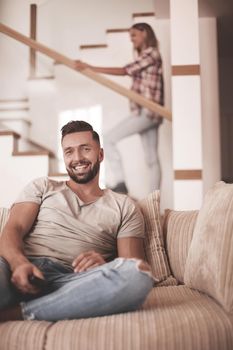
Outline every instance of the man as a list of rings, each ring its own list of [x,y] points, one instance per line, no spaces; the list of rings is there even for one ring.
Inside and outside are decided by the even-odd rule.
[[[109,189],[103,190],[99,187],[99,168],[104,156],[103,150],[100,146],[99,137],[90,124],[82,121],[71,121],[62,128],[62,144],[64,159],[69,178],[67,182],[58,182],[44,177],[31,182],[22,192],[11,208],[9,219],[2,233],[0,244],[0,321],[19,319],[31,319],[53,321],[105,315],[134,310],[142,304],[154,284],[148,265],[143,261],[144,257],[143,245],[144,227],[142,215],[136,205],[126,195],[115,193]],[[32,281],[38,277],[39,285]]]

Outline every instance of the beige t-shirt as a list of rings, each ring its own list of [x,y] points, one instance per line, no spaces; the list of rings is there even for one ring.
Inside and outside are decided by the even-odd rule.
[[[117,239],[124,237],[133,237],[144,238],[144,224],[143,217],[138,207],[128,196],[116,193],[108,189],[104,191],[103,196],[90,203],[83,203],[73,191],[68,187],[64,181],[54,181],[44,176],[29,183],[20,194],[15,203],[26,202],[34,202],[40,205],[39,213],[29,234],[25,237],[24,251],[27,256],[42,257],[48,257],[59,261],[70,266],[73,260],[81,253],[89,250],[93,250],[102,254],[106,261],[114,259],[117,255]]]

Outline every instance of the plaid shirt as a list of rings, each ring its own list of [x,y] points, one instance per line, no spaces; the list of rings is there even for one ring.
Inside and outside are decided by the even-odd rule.
[[[162,105],[164,104],[163,78],[162,69],[162,60],[159,52],[157,48],[149,47],[140,54],[135,61],[125,66],[126,73],[132,77],[133,81],[131,89],[136,92],[140,94],[146,98],[156,102]],[[130,101],[131,110],[135,115],[139,115],[143,107],[139,105],[132,101]],[[158,115],[146,109],[147,116],[153,118],[157,118],[159,122],[163,119]]]

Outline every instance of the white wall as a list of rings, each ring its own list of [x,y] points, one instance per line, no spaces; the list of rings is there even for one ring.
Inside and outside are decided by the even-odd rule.
[[[0,135],[0,174],[1,178],[0,185],[0,207],[10,207],[11,205],[18,195],[20,190],[30,181],[36,177],[45,176],[48,174],[48,156],[44,155],[38,156],[12,156],[13,148],[13,137],[9,135],[10,136],[4,136]]]
[[[24,98],[26,95],[26,85],[28,74],[28,69],[29,51],[27,47],[11,39],[0,33],[0,99],[19,98]],[[28,2],[24,0],[17,1],[11,0],[0,0],[0,22],[6,25],[10,26],[24,34],[29,35],[29,9]]]
[[[202,128],[203,150],[203,181],[204,193],[216,182],[221,179],[221,167],[220,144],[220,122],[219,99],[218,63],[217,54],[217,35],[216,18],[201,18],[199,22],[200,59],[201,61],[201,83],[202,105]]]
[[[233,57],[227,57],[223,56],[220,56],[219,63],[221,73],[220,74],[220,88],[221,97],[220,95],[221,115],[221,137],[222,135],[221,144],[222,172],[223,181],[232,182],[233,172],[233,160],[232,153],[233,143],[232,139],[233,131],[233,101],[232,97],[233,85]]]

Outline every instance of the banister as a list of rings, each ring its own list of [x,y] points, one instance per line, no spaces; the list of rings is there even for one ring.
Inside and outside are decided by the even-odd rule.
[[[108,79],[101,75],[94,72],[89,69],[85,69],[79,72],[75,67],[75,61],[60,53],[24,35],[1,23],[0,24],[0,32],[16,40],[21,42],[30,47],[48,56],[56,61],[65,65],[68,67],[77,71],[89,78],[101,84],[126,97],[144,107],[156,113],[170,121],[172,120],[172,116],[170,111],[164,107],[152,101],[145,98],[139,94],[120,85]]]

